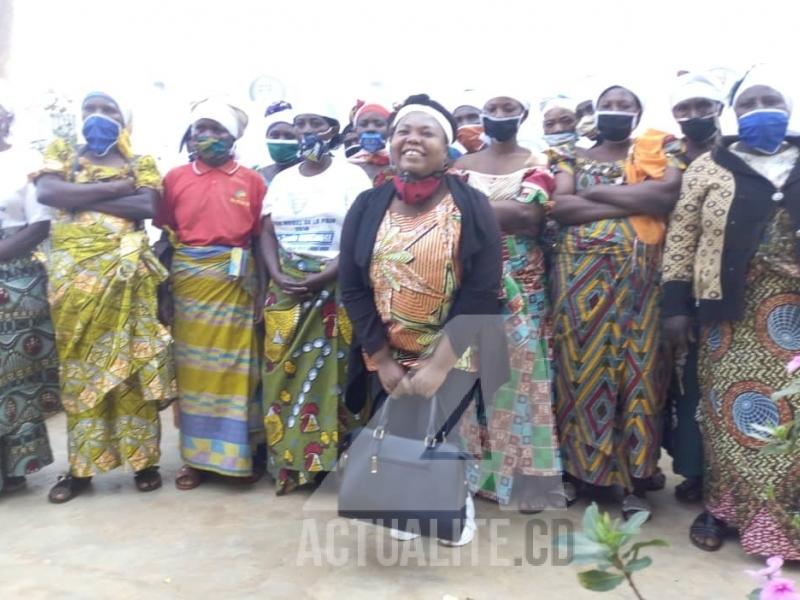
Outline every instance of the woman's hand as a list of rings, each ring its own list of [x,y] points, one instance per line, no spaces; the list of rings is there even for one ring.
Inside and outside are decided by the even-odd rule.
[[[304,280],[297,280],[282,272],[277,272],[272,277],[273,281],[288,295],[297,296],[304,296],[309,294],[309,290],[305,287]]]
[[[691,330],[691,321],[690,317],[682,315],[678,315],[664,319],[662,327],[665,341],[673,357],[677,357],[686,356],[689,351],[689,344],[696,341],[693,333]]]
[[[422,366],[410,376],[410,384],[412,393],[427,398],[432,398],[439,390],[446,379],[450,369],[442,368],[437,362],[428,360]]]
[[[328,286],[331,282],[331,278],[326,275],[324,271],[307,277],[299,282],[307,291],[308,293],[313,294],[320,292]]]
[[[407,395],[411,387],[406,384],[400,385],[407,377],[407,373],[405,368],[393,359],[389,359],[378,363],[378,376],[382,387],[388,395]]]

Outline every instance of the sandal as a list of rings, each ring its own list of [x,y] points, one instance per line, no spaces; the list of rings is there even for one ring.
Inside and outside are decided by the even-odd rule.
[[[702,477],[692,477],[686,479],[680,484],[675,487],[675,496],[677,500],[683,503],[694,503],[702,501],[703,483]]]
[[[75,477],[70,474],[66,474],[58,477],[56,484],[49,490],[48,498],[51,503],[59,504],[64,503],[72,499],[88,488],[91,482],[92,477],[79,478],[81,477]]]
[[[646,511],[652,515],[652,511],[648,502],[645,498],[632,494],[627,494],[623,500],[621,510],[623,519],[626,521],[630,519],[635,513]],[[647,520],[651,519],[649,515]]]
[[[3,480],[2,485],[0,492],[6,494],[10,494],[18,491],[22,489],[26,486],[26,479],[23,475],[18,477],[7,477]]]
[[[518,510],[520,514],[528,515],[537,514],[551,508],[568,508],[577,501],[577,493],[574,485],[569,482],[565,482],[559,489],[551,490],[543,494],[531,494],[523,496],[519,501],[518,506]]]
[[[202,483],[204,476],[202,472],[188,465],[183,465],[177,473],[175,481],[176,488],[183,491],[186,491],[194,489]]]
[[[666,476],[660,468],[657,468],[655,472],[650,477],[646,479],[645,487],[646,491],[659,491],[664,489],[666,485]]]
[[[698,548],[705,551],[711,552],[719,550],[723,543],[725,537],[728,532],[728,528],[725,522],[704,511],[692,523],[689,533],[690,541]]]
[[[153,466],[139,471],[134,474],[134,478],[137,489],[141,492],[147,492],[156,490],[162,487],[162,479],[158,471],[159,467]]]

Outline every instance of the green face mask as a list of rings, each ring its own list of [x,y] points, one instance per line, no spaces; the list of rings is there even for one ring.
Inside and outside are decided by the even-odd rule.
[[[272,159],[278,164],[288,164],[298,159],[299,142],[293,140],[271,139],[267,141],[267,148]]]

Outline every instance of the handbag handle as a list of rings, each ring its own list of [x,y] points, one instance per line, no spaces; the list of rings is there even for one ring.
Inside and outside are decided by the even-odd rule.
[[[436,424],[437,406],[439,402],[435,394],[430,400],[429,417],[424,440],[425,447],[432,448],[436,446]],[[378,419],[378,423],[372,434],[374,439],[379,442],[384,439],[388,426],[389,412],[392,401],[392,397],[390,394],[386,399],[381,409]]]

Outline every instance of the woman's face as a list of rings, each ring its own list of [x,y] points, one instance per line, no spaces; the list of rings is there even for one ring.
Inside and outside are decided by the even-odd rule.
[[[367,112],[360,115],[355,125],[355,129],[358,135],[367,132],[373,133],[377,132],[383,134],[384,138],[386,137],[388,128],[388,121],[383,115],[373,112]]]
[[[294,127],[289,123],[280,122],[274,124],[268,129],[266,137],[270,140],[288,140],[292,141],[297,140]]]
[[[396,124],[391,138],[390,149],[392,160],[401,172],[408,172],[418,177],[424,177],[444,168],[446,163],[448,147],[445,134],[435,117],[419,112],[412,112],[404,117]]]
[[[483,112],[490,117],[499,118],[507,118],[521,115],[526,111],[520,102],[509,97],[497,97],[488,101],[483,108]]]
[[[84,121],[93,115],[99,114],[112,119],[124,127],[124,120],[119,108],[115,102],[109,98],[101,96],[92,96],[85,100],[82,106],[82,117]]]
[[[635,95],[630,91],[624,88],[618,87],[614,87],[604,93],[597,103],[597,111],[609,111],[631,113],[640,114],[641,108]]]
[[[192,127],[192,140],[196,142],[198,137],[202,136],[206,136],[224,139],[233,139],[233,135],[222,125],[215,120],[203,118],[196,121]]]
[[[293,124],[296,138],[299,139],[306,135],[316,134],[322,139],[326,141],[330,140],[338,133],[337,128],[333,127],[330,122],[320,115],[312,114],[300,114],[295,117]]]
[[[762,85],[757,85],[746,89],[737,99],[734,106],[734,110],[737,118],[745,114],[755,110],[766,109],[776,109],[788,112],[788,107],[785,99],[781,93],[770,87]]]
[[[549,109],[544,115],[543,128],[545,134],[554,134],[566,132],[574,132],[577,125],[577,119],[575,113],[566,108],[557,107]]]
[[[718,115],[721,107],[719,103],[707,98],[697,97],[687,99],[675,105],[672,110],[674,118],[678,120],[702,118]]]
[[[473,106],[464,105],[459,107],[454,111],[453,115],[458,128],[469,125],[481,125],[481,110]]]

